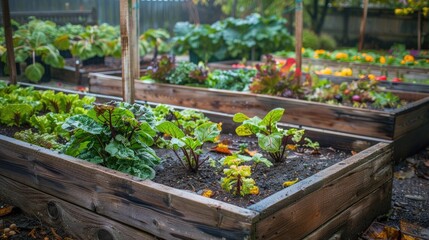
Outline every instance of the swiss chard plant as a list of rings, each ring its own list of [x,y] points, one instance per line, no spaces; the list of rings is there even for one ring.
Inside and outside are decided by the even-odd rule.
[[[155,136],[156,132],[147,121],[140,120],[146,111],[150,111],[150,109],[140,105],[125,105],[120,103],[113,102],[106,104],[96,104],[89,110],[87,114],[80,114],[69,117],[61,127],[73,134],[63,150],[66,154],[73,156],[117,170],[145,179],[155,177],[155,172],[154,167],[161,161],[154,151],[150,146],[154,143],[153,136]]]
[[[297,146],[305,146],[301,143],[304,134],[304,130],[300,129],[291,128],[287,130],[278,127],[278,123],[281,119],[284,113],[284,109],[280,108],[277,108],[272,110],[262,119],[256,116],[251,118],[242,113],[238,113],[233,116],[233,121],[242,124],[235,129],[238,136],[248,136],[255,135],[258,139],[258,144],[260,148],[268,153],[275,162],[282,162],[287,156],[289,152],[297,149]]]
[[[183,166],[191,172],[197,172],[199,168],[207,159],[201,159],[201,155],[203,152],[203,145],[208,142],[214,142],[218,140],[221,129],[220,125],[212,122],[200,112],[190,109],[179,111],[163,106],[155,108],[155,115],[161,115],[165,120],[158,121],[157,129],[165,136],[156,143],[161,147],[166,147],[172,150]],[[179,153],[183,154],[181,157]]]
[[[161,122],[156,128],[161,132],[172,138],[166,142],[168,143],[167,147],[173,150],[173,151],[184,167],[188,169],[189,171],[194,173],[198,172],[200,166],[208,159],[201,159],[201,155],[203,152],[203,147],[204,143],[209,142],[214,142],[219,135],[220,131],[217,124],[209,122],[202,124],[195,128],[191,134],[187,134],[182,130],[174,123],[169,121]],[[179,150],[183,155],[183,157],[180,157]]]

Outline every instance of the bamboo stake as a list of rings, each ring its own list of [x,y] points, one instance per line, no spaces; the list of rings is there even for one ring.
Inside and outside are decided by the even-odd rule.
[[[4,27],[6,44],[8,61],[9,72],[10,74],[9,79],[11,84],[17,84],[17,75],[15,62],[14,49],[12,37],[12,32],[11,21],[9,4],[9,0],[2,0],[3,18]]]
[[[302,42],[303,22],[303,11],[302,13],[303,8],[303,4],[302,0],[296,0],[295,17],[295,40],[296,64],[296,69],[295,78],[296,84],[300,84],[301,71],[302,67]]]
[[[359,45],[358,50],[361,51],[362,51],[364,43],[365,30],[366,24],[367,15],[368,9],[368,0],[363,0],[363,15],[361,21],[360,30]]]
[[[122,57],[122,81],[123,97],[123,101],[130,103],[134,103],[135,99],[135,93],[134,80],[139,78],[139,67],[138,35],[139,21],[139,0],[120,0],[120,23],[121,35]]]

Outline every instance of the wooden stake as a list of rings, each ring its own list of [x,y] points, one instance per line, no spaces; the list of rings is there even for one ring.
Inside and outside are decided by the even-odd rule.
[[[130,103],[134,103],[135,99],[135,93],[134,80],[139,78],[140,71],[139,60],[138,41],[139,19],[139,0],[120,0],[120,23],[121,35],[122,57],[122,71],[123,101]]]
[[[9,4],[9,0],[2,0],[3,18],[4,27],[6,44],[9,70],[10,75],[9,79],[11,84],[17,84],[17,77],[16,66],[15,62],[14,49],[12,37],[12,32],[11,21]]]
[[[361,21],[360,30],[359,45],[358,50],[361,51],[362,51],[364,45],[364,41],[365,31],[366,23],[368,8],[368,0],[363,0],[363,15]]]
[[[418,10],[418,14],[417,31],[417,48],[419,52],[421,49],[421,39],[422,41],[421,34],[422,36],[421,18],[422,10],[420,9]]]
[[[300,82],[301,73],[302,65],[302,42],[303,22],[303,14],[302,9],[303,11],[303,4],[302,0],[296,0],[295,17],[295,40],[296,64],[296,70],[295,79],[298,85]]]

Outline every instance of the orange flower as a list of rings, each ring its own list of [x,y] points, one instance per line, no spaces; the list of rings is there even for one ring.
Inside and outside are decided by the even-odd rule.
[[[385,64],[386,62],[386,60],[384,56],[381,56],[379,60],[381,64]]]
[[[414,57],[411,55],[405,55],[403,59],[404,62],[406,63],[410,62],[414,62]]]

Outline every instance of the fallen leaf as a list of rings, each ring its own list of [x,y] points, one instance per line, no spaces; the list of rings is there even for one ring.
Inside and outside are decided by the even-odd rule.
[[[244,151],[250,156],[252,157],[256,154],[259,153],[255,150],[256,151],[250,151],[250,150],[246,148]]]
[[[27,235],[34,239],[36,239],[36,234],[35,236],[36,230],[34,227]]]
[[[357,152],[352,150],[351,153],[352,155],[356,155],[357,153]]]
[[[4,205],[0,207],[0,217],[5,216],[11,213],[14,207],[15,206],[9,205]]]
[[[297,146],[293,144],[287,144],[287,146],[286,146],[288,150],[295,151],[297,148]]]
[[[296,180],[286,181],[283,183],[283,187],[288,187],[298,182],[300,180],[298,178],[294,179]]]
[[[402,239],[411,240],[429,239],[429,230],[428,228],[424,228],[415,224],[407,222],[403,220],[401,220],[400,223],[400,227],[402,234]]]
[[[54,228],[51,227],[50,229],[52,234],[53,234],[56,240],[62,240],[62,237],[57,234]]]
[[[220,153],[231,155],[233,153],[229,150],[229,146],[222,143],[220,143],[215,147],[210,150],[213,151]]]
[[[394,240],[399,239],[400,234],[399,230],[393,227],[377,222],[373,222],[371,225],[364,234],[366,239],[375,240],[382,240],[380,239],[387,240]]]
[[[394,173],[394,177],[399,180],[402,180],[411,178],[416,175],[415,174],[415,173],[413,168],[409,168],[408,170],[404,171],[401,170]]]
[[[205,197],[210,198],[214,195],[213,191],[209,189],[204,189],[201,195]]]

